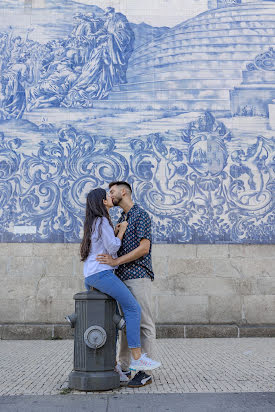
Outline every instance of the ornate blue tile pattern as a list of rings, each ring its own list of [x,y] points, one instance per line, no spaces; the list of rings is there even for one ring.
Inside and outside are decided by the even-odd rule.
[[[275,243],[274,195],[275,191],[275,74],[274,65],[275,27],[275,1],[248,2],[242,1],[208,1],[209,10],[174,27],[152,27],[145,23],[133,24],[130,18],[110,7],[104,10],[69,0],[46,1],[44,10],[16,0],[10,2],[0,1],[1,92],[0,97],[0,242],[80,242],[86,195],[91,188],[106,187],[112,180],[127,180],[133,186],[134,200],[147,211],[152,219],[153,240],[157,243]],[[114,208],[112,217],[116,220],[121,213]]]
[[[153,133],[144,138],[132,139],[129,143],[130,160],[118,153],[114,139],[89,135],[69,126],[58,130],[50,130],[59,137],[57,142],[41,141],[38,151],[32,155],[18,154],[18,150],[23,142],[19,139],[7,139],[2,135],[1,146],[0,176],[1,194],[0,200],[1,214],[1,229],[4,240],[15,241],[18,236],[12,235],[8,229],[13,221],[18,225],[31,225],[37,228],[36,241],[63,241],[74,242],[79,240],[84,208],[83,194],[92,188],[100,186],[106,187],[109,182],[115,180],[127,180],[133,185],[135,201],[146,209],[153,218],[153,235],[155,242],[257,242],[272,242],[274,238],[275,219],[274,208],[274,182],[275,160],[274,156],[275,138],[269,140],[259,136],[253,145],[232,151],[230,164],[228,150],[232,137],[231,132],[208,111],[196,121],[191,122],[181,133],[183,151],[165,143],[165,134]],[[31,240],[31,235],[24,235],[21,240]]]

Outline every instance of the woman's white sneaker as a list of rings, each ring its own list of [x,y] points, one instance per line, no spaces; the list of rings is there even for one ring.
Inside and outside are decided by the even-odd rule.
[[[115,367],[115,371],[119,374],[120,378],[120,382],[128,382],[129,380],[128,376],[122,371],[120,363],[116,363],[118,364]]]
[[[135,371],[139,371],[152,370],[160,367],[161,365],[161,363],[157,361],[153,360],[145,355],[147,354],[142,354],[140,358],[137,360],[136,360],[132,358],[131,361],[131,365],[130,363],[129,369]]]

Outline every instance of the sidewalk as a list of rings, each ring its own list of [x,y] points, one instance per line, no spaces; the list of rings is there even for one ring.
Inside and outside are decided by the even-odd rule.
[[[163,394],[202,393],[265,392],[275,392],[275,338],[246,338],[238,339],[232,338],[230,339],[158,339],[156,346],[156,358],[162,361],[163,367],[154,372],[154,379],[152,384],[139,389],[133,389],[125,387],[114,391],[104,392],[120,395],[139,393]],[[47,341],[3,341],[0,344],[0,396],[23,395],[56,395],[67,392],[68,376],[73,366],[73,340]],[[70,394],[83,394],[83,392],[73,391]]]

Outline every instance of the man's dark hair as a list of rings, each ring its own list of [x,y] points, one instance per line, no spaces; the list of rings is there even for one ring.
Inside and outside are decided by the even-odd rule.
[[[126,186],[130,191],[132,194],[132,189],[129,183],[128,183],[124,181],[113,181],[115,182],[111,182],[109,185],[109,189],[113,186],[117,185],[118,186]]]

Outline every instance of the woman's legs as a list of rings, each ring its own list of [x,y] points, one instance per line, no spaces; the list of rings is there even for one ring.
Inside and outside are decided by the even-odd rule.
[[[126,323],[126,331],[128,344],[134,359],[139,359],[141,355],[140,342],[140,326],[141,310],[137,301],[124,283],[110,270],[102,272],[92,275],[85,279],[85,287],[92,286],[104,293],[109,295],[118,301],[123,311]]]

